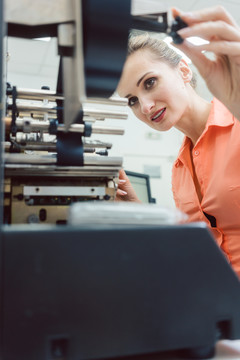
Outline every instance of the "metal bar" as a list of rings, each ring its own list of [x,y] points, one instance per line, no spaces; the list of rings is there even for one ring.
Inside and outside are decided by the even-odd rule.
[[[26,133],[34,132],[38,132],[41,131],[47,133],[49,132],[49,123],[45,121],[31,120],[32,121],[28,120],[26,121],[23,119],[19,119],[19,117],[16,121],[17,130],[22,131]],[[105,127],[98,125],[92,125],[92,133],[101,134],[122,135],[124,134],[124,130],[123,128],[115,127]],[[83,124],[72,124],[70,128],[69,127],[69,131],[74,132],[84,133],[85,129],[85,125]],[[66,129],[65,125],[59,125],[57,128],[58,131],[66,131]],[[8,122],[6,122],[6,126],[10,126]],[[8,118],[5,119],[8,120]]]
[[[27,89],[21,88],[17,88],[17,97],[18,99],[35,100],[42,100],[46,99],[51,101],[60,100],[64,100],[64,98],[63,96],[58,94],[54,91],[46,90]],[[11,92],[7,94],[11,97]]]
[[[26,196],[40,196],[38,197],[45,196],[88,196],[93,195],[100,196],[104,196],[106,192],[105,187],[95,186],[24,186],[23,189],[23,195]]]
[[[104,127],[100,126],[92,125],[92,133],[99,134],[105,134],[118,135],[122,135],[124,134],[124,130],[123,128],[111,127]],[[72,125],[71,130],[72,128],[75,125]]]
[[[26,88],[17,88],[17,97],[18,99],[35,100],[42,100],[46,99],[51,101],[60,100],[64,100],[64,97],[61,95],[56,93],[55,91],[47,90],[30,89]],[[122,98],[114,96],[108,99],[104,98],[87,98],[83,103],[83,105],[92,104],[98,104],[122,106],[126,106],[128,105],[128,101],[126,98]],[[11,97],[11,90],[8,94],[9,97]]]
[[[93,104],[99,104],[110,105],[123,106],[127,106],[128,104],[128,99],[124,98],[116,97],[111,97],[107,99],[105,98],[87,98],[87,100],[83,103],[87,105],[88,103]]]
[[[53,107],[52,105],[44,106],[40,105],[36,105],[20,104],[18,102],[17,107],[17,112],[21,112],[36,113],[54,113],[55,115],[56,111],[56,106]],[[12,110],[12,106],[10,103],[7,108],[11,111]]]
[[[85,147],[86,146],[90,148],[92,147],[97,148],[105,148],[110,149],[112,148],[112,144],[111,143],[103,142],[98,140],[94,140],[84,139],[83,143]]]
[[[121,166],[123,161],[122,157],[110,156],[105,156],[91,155],[85,154],[84,157],[84,165],[99,166]]]
[[[70,5],[69,7],[69,0],[17,0],[17,4],[15,0],[7,0],[6,3],[6,11],[5,9],[6,22],[13,23],[22,24],[31,26],[53,24],[57,24],[74,20],[74,14]]]
[[[13,153],[6,153],[4,157],[6,164],[30,164],[28,165],[34,164],[38,164],[55,165],[56,163],[56,158],[55,154],[53,155],[48,154],[46,155],[25,154]],[[89,155],[85,154],[84,157],[84,165],[95,166],[121,166],[122,164],[122,157],[113,157],[94,155]]]
[[[162,1],[156,0],[131,0],[131,15],[136,16],[137,14],[137,16],[149,14],[149,12],[153,13],[159,13],[166,12],[168,8],[168,5],[166,0],[160,0]]]
[[[25,25],[34,26],[48,24],[57,24],[74,21],[75,19],[75,15],[71,6],[69,6],[69,0],[17,0],[17,6],[16,4],[16,0],[6,0],[6,9],[5,14],[6,18],[6,22]],[[151,9],[151,13],[157,13],[166,12],[168,8],[166,1],[152,0],[131,0],[131,12],[132,16],[149,14],[149,9]]]
[[[123,119],[127,119],[128,117],[128,112],[108,110],[90,109],[84,108],[84,116],[89,116],[94,118],[98,120],[108,118]]]
[[[106,127],[94,125],[92,125],[92,133],[99,134],[105,134],[118,135],[122,135],[124,134],[124,130],[123,128],[111,127]],[[83,133],[84,131],[84,125],[78,124],[72,124],[69,130],[69,131],[74,132],[79,132]],[[66,131],[66,130],[65,126],[59,126],[58,129],[58,131]]]
[[[112,177],[118,177],[118,173],[121,167],[122,166],[95,166],[85,165],[81,167],[74,166],[60,166],[52,165],[44,164],[46,165],[30,164],[15,164],[17,163],[9,164],[5,163],[6,174],[9,176],[20,176],[18,177],[27,176],[34,176],[42,178],[51,176],[52,177],[57,177],[61,178],[63,175],[65,178],[78,177],[76,178],[83,177],[98,178],[103,176],[112,179]]]
[[[113,118],[120,119],[127,119],[128,117],[128,112],[127,112],[112,110],[90,109],[84,108],[84,116],[88,116],[97,119]],[[39,114],[45,114],[47,113],[52,114],[56,114],[56,106],[48,105],[49,106],[35,105],[21,104],[17,104],[17,112],[30,114],[34,113]],[[10,103],[7,108],[11,111],[12,110],[12,106]]]
[[[25,150],[37,150],[53,152],[56,151],[56,143],[52,142],[42,141],[44,142],[36,141],[30,141],[26,140],[22,141],[20,140],[15,142],[17,144]],[[86,148],[91,149],[99,148],[106,149],[110,149],[112,148],[112,144],[108,142],[104,142],[96,140],[90,140],[85,138],[83,142],[84,150],[86,146]],[[5,151],[9,152],[10,146],[11,146],[11,142],[4,142],[4,145]]]
[[[28,151],[44,151],[53,153],[57,151],[56,144],[50,144],[42,142],[42,143],[37,144],[32,143],[32,144],[25,143],[27,144],[16,143],[16,147],[23,151],[22,152],[27,150]],[[89,153],[94,153],[96,149],[93,146],[87,147],[84,146],[84,152]],[[5,151],[9,151],[10,147],[10,145],[6,144],[5,147]]]

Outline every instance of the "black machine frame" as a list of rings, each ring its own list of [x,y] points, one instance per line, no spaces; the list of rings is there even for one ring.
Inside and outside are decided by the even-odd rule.
[[[31,360],[56,359],[93,359],[132,358],[147,359],[151,356],[158,354],[159,358],[167,351],[187,351],[183,354],[191,354],[191,359],[208,357],[213,354],[215,342],[219,339],[240,339],[240,282],[204,224],[197,223],[185,225],[149,227],[71,227],[67,226],[30,228],[26,226],[13,226],[3,228],[1,232],[1,261],[2,267],[1,300],[3,305],[1,312],[1,360],[17,359]]]

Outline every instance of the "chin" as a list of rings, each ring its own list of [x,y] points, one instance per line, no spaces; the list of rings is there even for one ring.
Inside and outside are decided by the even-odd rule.
[[[172,124],[159,124],[159,125],[154,127],[154,129],[158,131],[165,132],[171,129],[173,126]]]

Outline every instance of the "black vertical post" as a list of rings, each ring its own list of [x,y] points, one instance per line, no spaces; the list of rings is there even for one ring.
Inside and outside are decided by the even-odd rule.
[[[3,91],[3,73],[4,51],[4,47],[3,45],[4,41],[5,29],[3,13],[3,5],[4,7],[3,1],[5,0],[0,0],[0,230],[1,232],[1,227],[3,223],[4,195],[3,196],[4,190],[4,172],[3,151],[4,147],[5,129],[3,118],[4,114],[3,114],[5,106],[4,102]]]
[[[4,205],[4,169],[3,152],[3,148],[4,150],[3,144],[5,137],[5,125],[3,120],[5,104],[4,103],[3,90],[4,92],[3,81],[3,73],[4,51],[4,45],[3,47],[5,31],[4,15],[3,17],[4,9],[4,0],[0,0],[0,360],[3,360],[3,238],[2,233]]]

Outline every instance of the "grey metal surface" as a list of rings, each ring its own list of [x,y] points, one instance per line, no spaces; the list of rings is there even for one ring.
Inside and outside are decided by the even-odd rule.
[[[50,165],[16,164],[6,164],[5,166],[6,176],[37,176],[46,177],[50,176],[55,177],[62,177],[63,175],[66,177],[94,177],[98,178],[100,176],[118,177],[118,173],[121,167],[122,166],[111,166],[107,165],[99,167],[100,166],[83,166],[79,167],[75,166],[62,166]]]
[[[26,196],[36,196],[40,197],[45,196],[69,196],[67,197],[74,196],[86,196],[93,195],[104,196],[105,194],[105,186],[50,186],[24,186],[23,189],[23,195]]]
[[[54,91],[46,90],[40,90],[24,88],[17,88],[17,95],[18,99],[25,99],[40,100],[47,99],[53,101],[58,100],[62,100],[64,99],[63,96],[59,95]]]
[[[89,116],[99,120],[100,119],[110,118],[121,119],[127,119],[128,115],[128,114],[127,110],[123,111],[109,110],[105,110],[94,108],[86,108],[88,107],[84,108],[84,116]],[[53,104],[48,104],[44,106],[43,104],[26,104],[28,103],[20,104],[18,102],[17,107],[19,112],[22,113],[33,114],[31,113],[40,114],[47,113],[51,114],[55,114],[56,112],[56,106],[52,105]]]
[[[48,90],[42,90],[26,88],[17,88],[17,95],[18,99],[25,99],[40,100],[47,99],[52,101],[59,100],[64,100],[64,97],[58,94],[54,91]],[[85,103],[88,104],[97,104],[95,105],[101,104],[110,105],[125,106],[128,104],[128,100],[124,98],[119,98],[115,96],[112,97],[108,99],[102,98],[87,98]],[[11,97],[11,93],[9,96]]]
[[[36,25],[61,23],[63,22],[72,21],[74,16],[71,5],[69,7],[69,0],[17,0],[19,1],[11,0],[6,0],[6,10],[5,14],[7,22],[31,25]]]
[[[69,4],[69,0],[17,0],[8,0],[6,3],[6,18],[7,22],[11,22],[15,23],[32,25],[61,23],[75,20],[74,19],[74,13],[72,8]],[[169,4],[166,4],[166,1],[150,0],[131,0],[131,15],[140,15],[148,13],[150,8],[152,13],[156,13],[160,12],[167,11]]]
[[[7,165],[8,164],[15,164],[16,168],[19,164],[27,164],[31,165],[38,164],[42,164],[55,165],[56,163],[56,155],[51,154],[43,155],[28,154],[14,153],[4,154],[4,159]],[[108,166],[121,166],[122,164],[122,157],[106,156],[93,155],[89,155],[85,154],[84,157],[84,163],[85,165]]]
[[[45,121],[34,120],[27,120],[19,118],[16,121],[17,130],[22,131],[26,133],[34,132],[38,132],[40,131],[48,133],[49,131],[49,122]],[[114,127],[97,125],[93,124],[95,125],[92,125],[92,133],[101,134],[122,135],[124,134],[124,129],[119,127]],[[84,133],[85,129],[85,125],[83,124],[72,124],[69,130],[73,132],[75,132]],[[58,131],[63,131],[65,132],[67,130],[65,125],[59,125],[57,128]]]

